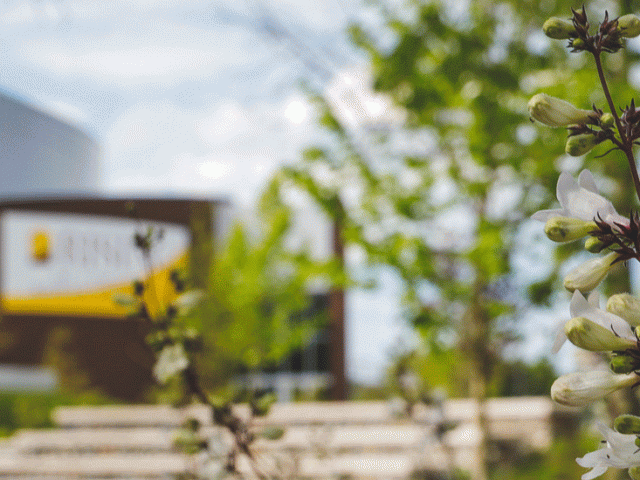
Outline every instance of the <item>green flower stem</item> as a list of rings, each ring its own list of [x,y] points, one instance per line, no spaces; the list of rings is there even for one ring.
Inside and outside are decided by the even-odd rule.
[[[631,172],[637,196],[640,201],[640,179],[638,175],[637,167],[633,152],[633,142],[629,141],[629,139],[622,128],[621,122],[612,99],[604,74],[601,61],[601,50],[598,47],[593,53],[600,81],[611,112],[613,116],[621,141],[619,147],[625,154],[627,158]]]

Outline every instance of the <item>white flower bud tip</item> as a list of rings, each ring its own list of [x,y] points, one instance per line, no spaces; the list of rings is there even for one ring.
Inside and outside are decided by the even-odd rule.
[[[640,19],[636,16],[632,14],[628,14],[618,18],[618,31],[621,37],[630,38],[637,37],[640,33]]]
[[[618,257],[618,253],[612,252],[607,255],[590,260],[573,269],[565,278],[564,282],[564,286],[567,290],[572,291],[578,290],[582,292],[587,292],[591,291],[598,286],[608,273],[613,263]]]
[[[598,142],[594,134],[582,134],[580,135],[576,135],[570,136],[567,140],[565,148],[565,153],[571,156],[580,156],[584,155],[594,148],[598,143]]]
[[[545,232],[549,239],[556,242],[567,242],[576,240],[584,237],[597,228],[596,222],[587,222],[576,218],[562,217],[552,217],[545,223]]]
[[[640,299],[627,293],[612,295],[608,301],[606,306],[606,310],[624,319],[632,326],[640,326]]]
[[[581,317],[570,319],[565,325],[565,333],[567,337],[574,345],[585,350],[592,351],[623,351],[637,346],[635,342],[617,335],[612,331],[585,318]]]
[[[607,395],[618,389],[635,385],[640,379],[635,373],[622,375],[616,374],[603,370],[594,370],[592,371],[571,373],[560,377],[554,382],[551,388],[551,396],[554,401],[562,405],[578,407],[582,407],[601,399]]]
[[[562,19],[556,17],[552,17],[545,21],[542,28],[545,35],[550,38],[555,39],[568,39],[577,34],[576,30],[572,23]]]
[[[555,127],[560,127],[584,123],[592,119],[597,118],[597,114],[591,110],[585,110],[579,109],[570,103],[558,98],[547,95],[542,92],[532,97],[528,104],[529,111],[532,118],[548,126]]]

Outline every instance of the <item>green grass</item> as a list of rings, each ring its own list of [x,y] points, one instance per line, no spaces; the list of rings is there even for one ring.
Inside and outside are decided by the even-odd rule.
[[[54,426],[51,419],[51,412],[56,406],[73,405],[90,405],[111,404],[116,402],[103,395],[95,393],[86,393],[79,395],[74,395],[58,392],[44,393],[2,392],[0,396],[0,436],[9,436],[16,430],[22,428],[46,428]]]

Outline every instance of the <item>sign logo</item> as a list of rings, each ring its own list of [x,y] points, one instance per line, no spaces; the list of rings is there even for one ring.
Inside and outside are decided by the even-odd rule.
[[[36,231],[32,236],[32,258],[38,263],[45,263],[49,260],[50,256],[50,242],[49,237],[47,233],[43,231]]]

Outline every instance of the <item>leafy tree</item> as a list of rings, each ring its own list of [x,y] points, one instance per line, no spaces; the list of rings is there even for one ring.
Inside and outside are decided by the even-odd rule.
[[[325,144],[305,150],[299,164],[284,169],[279,178],[282,188],[297,188],[309,194],[326,213],[341,222],[344,243],[361,249],[370,263],[393,266],[403,280],[405,316],[433,346],[448,336],[463,353],[458,368],[468,374],[468,393],[483,403],[502,347],[518,338],[517,320],[521,319],[530,303],[548,304],[557,272],[542,268],[528,279],[516,278],[516,244],[523,241],[521,224],[534,212],[556,201],[553,189],[558,169],[577,171],[586,163],[603,178],[618,163],[605,159],[559,157],[567,134],[560,129],[537,129],[529,123],[527,104],[532,95],[541,91],[564,98],[586,109],[584,98],[603,106],[593,69],[575,72],[561,47],[549,44],[541,33],[542,22],[552,15],[564,16],[569,10],[569,2],[541,3],[532,1],[470,2],[465,13],[457,13],[444,2],[413,0],[397,8],[376,3],[383,28],[350,27],[352,41],[367,54],[375,91],[388,96],[407,116],[401,128],[367,135],[349,126],[319,93],[314,96],[329,139]],[[607,65],[608,75],[625,76],[626,60],[620,55]],[[410,139],[423,143],[422,151],[397,150]],[[572,255],[576,248],[562,246],[558,255]],[[486,465],[473,474],[478,479],[487,478]],[[613,11],[626,12],[632,5],[612,5]],[[486,422],[482,412],[477,421],[486,433]],[[479,445],[479,456],[485,458],[486,444]],[[616,92],[616,98],[630,98],[629,92]],[[625,186],[614,193],[633,191]]]
[[[243,371],[256,372],[275,367],[296,349],[303,347],[326,321],[327,311],[311,311],[313,282],[322,280],[327,284],[336,280],[337,265],[330,261],[316,261],[307,251],[293,251],[287,247],[292,218],[291,210],[270,203],[270,191],[266,190],[259,213],[253,227],[237,222],[215,254],[208,283],[206,299],[184,321],[202,334],[203,349],[199,364],[204,383],[210,387],[226,388],[233,376]]]

